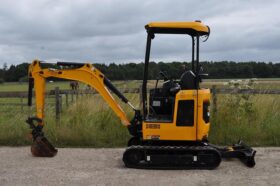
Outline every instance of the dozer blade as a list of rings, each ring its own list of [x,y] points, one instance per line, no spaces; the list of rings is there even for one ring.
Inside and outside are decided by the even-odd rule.
[[[255,158],[256,151],[252,149],[252,148],[248,146],[240,140],[239,141],[237,144],[233,144],[232,146],[228,147],[224,147],[216,146],[212,144],[208,144],[213,147],[214,147],[219,151],[220,151],[222,158],[228,159],[233,158],[238,158],[242,163],[251,168],[255,166],[255,161],[254,156]]]
[[[44,137],[44,132],[43,134],[42,129],[43,127],[38,125],[36,126],[35,127],[34,121],[37,122],[42,122],[42,120],[38,118],[34,117],[29,117],[26,121],[29,125],[32,130],[33,143],[31,146],[31,154],[32,152],[33,156],[40,157],[52,157],[56,155],[57,153],[57,149],[48,141],[46,137]]]
[[[240,140],[239,141],[237,144],[233,144],[230,150],[225,151],[222,155],[223,158],[237,158],[247,166],[251,168],[255,166],[255,161],[254,156],[255,158],[256,151],[252,149],[252,148],[248,146]]]
[[[32,146],[31,147],[31,151],[33,155],[33,156],[40,157],[54,157],[57,153],[57,149],[48,141],[46,137],[42,136],[38,136],[33,142]]]

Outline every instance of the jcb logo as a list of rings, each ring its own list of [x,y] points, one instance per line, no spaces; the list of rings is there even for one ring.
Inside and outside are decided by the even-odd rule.
[[[146,124],[146,129],[160,129],[160,124]]]

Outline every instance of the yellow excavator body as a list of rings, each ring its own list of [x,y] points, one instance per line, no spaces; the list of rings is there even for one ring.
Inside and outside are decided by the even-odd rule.
[[[50,77],[64,79],[79,81],[88,85],[97,91],[116,114],[127,128],[132,137],[128,142],[128,146],[123,155],[123,161],[126,167],[133,168],[137,168],[208,169],[213,169],[220,165],[221,158],[238,158],[249,167],[253,167],[255,164],[254,158],[256,151],[242,142],[229,147],[222,147],[210,144],[208,141],[208,136],[210,125],[210,90],[201,88],[199,85],[203,77],[207,75],[202,73],[201,67],[199,63],[199,49],[200,39],[204,37],[206,42],[210,34],[210,28],[199,21],[193,22],[156,22],[150,23],[145,26],[147,33],[147,39],[142,88],[141,93],[142,97],[141,101],[143,108],[137,110],[128,100],[110,81],[105,75],[89,63],[59,62],[55,64],[61,68],[42,68],[40,60],[34,60],[29,67],[29,88],[28,105],[32,106],[32,90],[35,89],[36,111],[36,116],[28,118],[26,122],[29,124],[32,130],[33,142],[31,149],[33,155],[43,157],[51,157],[56,155],[57,151],[47,139],[42,132],[44,125],[44,113],[45,91],[46,78]],[[178,34],[189,35],[192,40],[192,54],[191,69],[184,72],[179,80],[170,79],[165,72],[158,73],[163,77],[164,83],[158,87],[158,79],[155,87],[147,90],[148,73],[150,58],[151,43],[156,34]],[[128,119],[125,113],[111,93],[111,92],[118,96],[121,100],[132,108],[135,113],[133,119]]]

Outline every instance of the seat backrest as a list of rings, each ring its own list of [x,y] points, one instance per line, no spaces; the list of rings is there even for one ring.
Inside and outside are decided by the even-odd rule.
[[[182,75],[179,83],[181,87],[181,90],[187,90],[196,89],[195,79],[196,77],[194,73],[191,70],[184,72]]]

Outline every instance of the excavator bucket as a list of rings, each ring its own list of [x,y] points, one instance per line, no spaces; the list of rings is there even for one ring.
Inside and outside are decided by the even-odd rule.
[[[32,146],[31,147],[31,151],[33,156],[40,157],[54,157],[57,153],[57,149],[48,141],[46,137],[42,136],[38,136],[33,142]]]
[[[42,131],[43,126],[35,126],[33,122],[33,121],[42,122],[42,120],[38,118],[34,117],[30,118],[30,116],[26,121],[29,125],[32,130],[33,143],[31,146],[31,152],[33,156],[40,157],[52,157],[56,155],[57,154],[57,150],[47,139]]]

